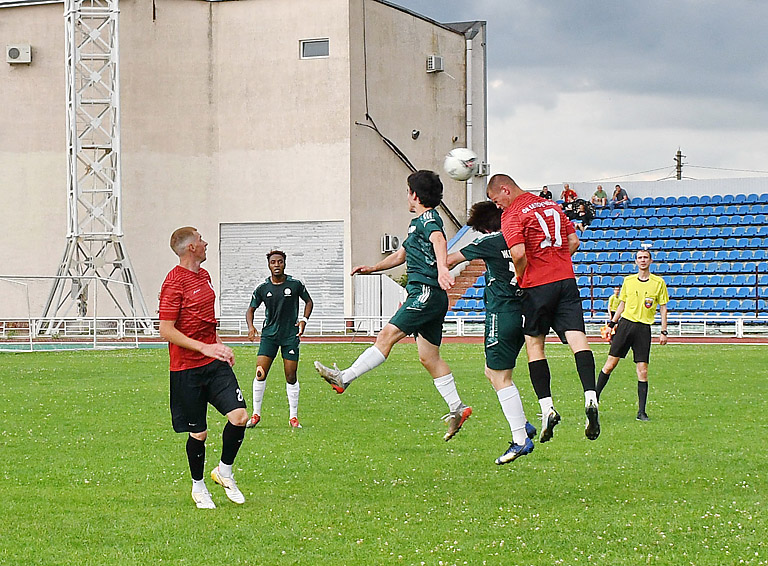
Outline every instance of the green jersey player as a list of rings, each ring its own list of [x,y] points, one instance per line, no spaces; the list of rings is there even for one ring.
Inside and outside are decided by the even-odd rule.
[[[280,348],[282,356],[286,381],[286,390],[289,403],[289,425],[294,428],[301,428],[298,419],[298,404],[300,387],[297,379],[300,339],[313,309],[313,302],[303,283],[285,273],[286,254],[279,250],[273,250],[266,254],[271,275],[254,290],[250,304],[245,316],[249,329],[248,338],[252,343],[258,333],[253,323],[255,310],[261,305],[265,305],[266,312],[258,352],[256,373],[253,383],[254,412],[246,426],[251,429],[259,422],[267,375]],[[298,317],[299,299],[304,301],[303,316]]]
[[[473,410],[461,401],[449,366],[441,357],[439,352],[442,336],[442,326],[448,305],[446,290],[453,286],[454,280],[447,267],[447,246],[442,220],[435,208],[442,201],[443,187],[438,175],[431,171],[422,170],[413,173],[407,178],[409,211],[418,215],[410,223],[407,237],[402,248],[373,266],[356,266],[351,274],[368,274],[389,269],[407,263],[408,296],[405,302],[379,333],[373,346],[364,351],[348,369],[328,368],[316,360],[315,367],[337,393],[343,393],[353,380],[384,362],[395,344],[410,333],[415,336],[421,363],[433,378],[433,382],[448,405],[449,413],[443,418],[449,426],[443,440],[449,440],[457,433]]]
[[[509,424],[513,439],[507,451],[495,460],[497,465],[505,464],[521,456],[529,454],[535,448],[531,439],[537,430],[527,422],[519,393],[512,379],[512,373],[524,341],[520,301],[522,295],[518,287],[512,258],[504,237],[500,232],[501,224],[501,211],[490,201],[475,203],[471,208],[467,224],[485,235],[447,257],[449,266],[453,266],[467,260],[482,259],[486,265],[484,297],[486,312],[484,341],[485,347],[485,374],[496,391],[502,410]]]

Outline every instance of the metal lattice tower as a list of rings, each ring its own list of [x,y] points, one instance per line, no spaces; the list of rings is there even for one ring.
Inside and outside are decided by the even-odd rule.
[[[88,311],[89,285],[103,285],[115,308],[114,314],[143,319],[142,325],[150,327],[149,314],[123,243],[121,204],[121,168],[118,16],[118,0],[65,0],[66,44],[67,131],[67,245],[57,273],[59,277],[52,288],[43,313],[44,322],[41,331],[50,333],[56,330],[65,316],[86,316]],[[76,278],[93,275],[132,284],[110,286],[109,281]]]

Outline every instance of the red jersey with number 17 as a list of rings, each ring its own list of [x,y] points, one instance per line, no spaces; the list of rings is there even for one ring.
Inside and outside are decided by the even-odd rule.
[[[178,265],[166,275],[161,289],[159,307],[159,319],[175,321],[175,327],[185,336],[207,344],[216,343],[215,293],[208,272],[202,268],[196,273]],[[209,364],[215,360],[198,352],[169,343],[170,371],[178,371],[196,368]]]
[[[576,232],[573,225],[567,218],[559,204],[530,193],[524,193],[513,200],[510,206],[505,209],[501,217],[502,232],[509,247],[523,243],[525,247],[527,266],[519,285],[524,289],[575,277],[568,242],[568,235]]]

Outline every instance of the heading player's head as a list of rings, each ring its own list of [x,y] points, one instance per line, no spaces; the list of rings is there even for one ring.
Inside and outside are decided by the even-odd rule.
[[[485,233],[498,232],[501,228],[501,210],[492,202],[486,201],[476,203],[471,207],[467,221],[467,225],[472,227],[479,232]]]
[[[443,185],[438,175],[432,171],[426,170],[419,170],[409,175],[407,180],[409,195],[415,196],[424,208],[434,208],[438,206],[442,200],[443,192]]]
[[[512,178],[505,174],[496,174],[490,178],[487,188],[487,196],[497,207],[503,210],[510,206],[513,200],[524,193]]]
[[[278,277],[283,275],[286,261],[286,253],[280,250],[271,250],[266,255],[270,271],[273,275]]]
[[[208,244],[202,238],[196,228],[187,226],[180,228],[174,231],[170,239],[170,246],[174,253],[181,258],[191,254],[191,257],[201,262],[206,259],[206,249]]]

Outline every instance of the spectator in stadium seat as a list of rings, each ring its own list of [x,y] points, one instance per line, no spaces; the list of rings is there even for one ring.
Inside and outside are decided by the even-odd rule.
[[[608,320],[612,320],[613,316],[617,309],[620,302],[619,296],[621,288],[619,285],[614,288],[614,294],[609,297],[607,304],[608,316]]]
[[[586,202],[582,201],[581,200],[575,212],[574,218],[572,220],[575,230],[584,231],[592,221],[594,218],[592,213],[587,206]]]
[[[608,336],[612,334],[610,351],[604,366],[598,377],[596,390],[598,398],[608,382],[610,375],[621,359],[626,356],[631,347],[638,380],[638,406],[637,421],[649,421],[646,406],[648,390],[648,367],[651,343],[651,326],[654,321],[657,305],[660,310],[661,318],[660,345],[665,345],[667,341],[668,291],[664,279],[649,272],[652,259],[650,251],[643,249],[636,252],[635,261],[638,270],[637,274],[625,277],[619,296],[620,302],[617,310],[607,325],[610,330]],[[615,327],[615,333],[611,332]]]
[[[576,192],[570,188],[570,184],[566,183],[565,182],[563,190],[560,197],[564,204],[568,204],[572,202],[578,198],[578,196]]]
[[[539,194],[540,198],[541,197],[548,200],[553,200],[553,196],[551,192],[545,184]]]
[[[596,190],[591,199],[592,204],[596,207],[601,208],[606,206],[608,200],[607,193],[603,189],[602,185],[598,185]]]
[[[615,207],[620,206],[625,209],[628,207],[629,199],[627,192],[617,184],[614,191],[613,195],[608,204],[612,213]]]

